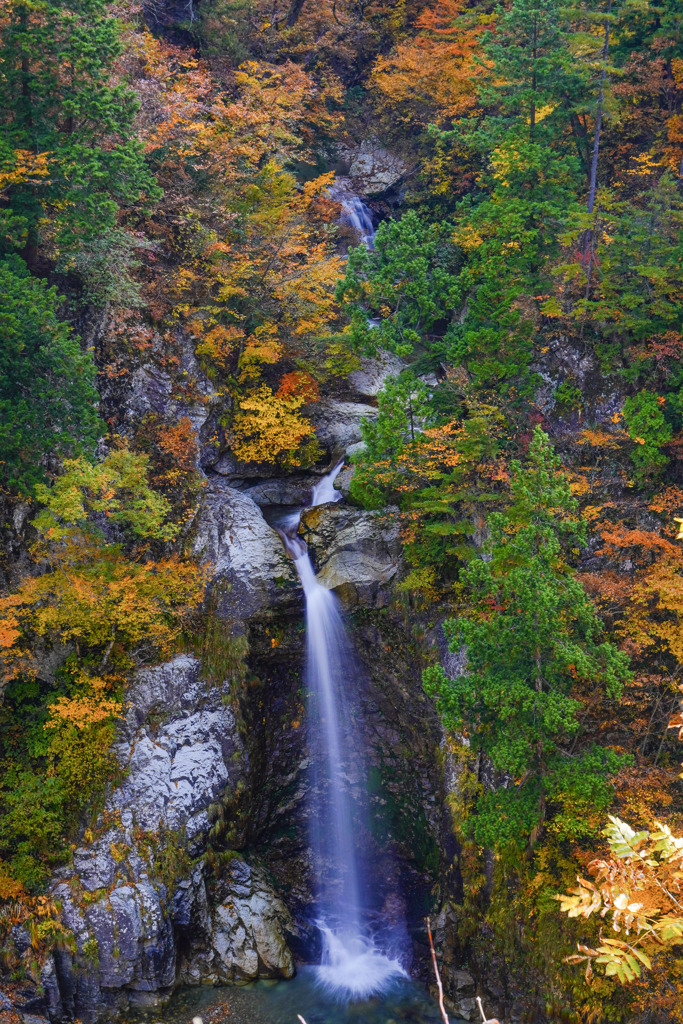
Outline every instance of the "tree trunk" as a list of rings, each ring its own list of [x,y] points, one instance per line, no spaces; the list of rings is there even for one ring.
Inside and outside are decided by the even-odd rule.
[[[607,16],[602,54],[602,67],[598,100],[596,114],[596,121],[590,173],[588,204],[588,214],[592,215],[594,210],[597,184],[597,176],[601,128],[604,98],[604,89],[606,78],[608,52],[609,48],[610,20],[612,0],[608,0]],[[586,296],[587,300],[590,295],[593,260],[594,230],[589,226],[584,241],[584,262],[590,254],[587,272]]]
[[[534,17],[533,40],[532,57],[533,61],[532,84],[532,90],[534,97],[531,102],[530,121],[530,138],[533,138],[535,126],[536,109],[535,102],[535,95],[537,83],[536,69],[537,51],[537,15],[535,12]]]
[[[595,131],[590,174],[588,206],[588,213],[592,214],[594,209],[597,181],[597,174],[601,128],[604,98],[604,88],[606,77],[610,27],[609,17],[611,13],[611,0],[609,0],[607,12],[608,19],[605,24],[605,34],[602,55],[602,67],[600,83],[600,88],[597,107]]]
[[[286,19],[286,26],[289,28],[293,27],[296,23],[301,13],[304,6],[305,0],[293,0]]]

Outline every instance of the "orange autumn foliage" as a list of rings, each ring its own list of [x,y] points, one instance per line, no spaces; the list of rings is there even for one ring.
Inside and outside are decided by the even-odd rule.
[[[386,51],[397,38],[402,38],[426,0],[250,0],[235,17],[235,8],[212,5],[207,17],[206,36],[209,45],[222,35],[234,35],[236,24],[241,23],[241,30],[253,49],[270,61],[280,64],[289,59],[304,66],[321,69],[327,80],[336,72],[346,77],[357,72],[360,64],[379,51]]]
[[[4,684],[24,673],[35,677],[46,651],[53,651],[62,662],[74,650],[82,670],[97,680],[107,668],[120,679],[139,662],[171,654],[186,621],[203,596],[204,571],[174,555],[154,561],[146,555],[150,540],[168,540],[177,534],[178,527],[169,521],[170,503],[148,485],[148,456],[131,453],[125,444],[114,448],[103,462],[93,466],[82,459],[65,461],[64,471],[51,488],[37,487],[36,493],[44,507],[32,523],[38,536],[32,550],[36,570],[13,591],[0,599],[0,665]],[[93,521],[99,518],[111,521],[127,540],[127,552],[121,543],[107,543]],[[187,436],[189,422],[180,424],[168,442],[174,451]]]
[[[310,402],[315,402],[320,398],[318,384],[311,375],[304,371],[291,371],[282,377],[280,384],[276,393],[276,397],[282,399],[301,396],[306,404]]]
[[[670,167],[679,176],[683,167],[683,114],[677,112],[670,115],[667,121],[667,138],[670,145],[668,155]],[[671,61],[671,68],[674,78],[676,88],[680,95],[683,91],[683,59],[676,58]]]
[[[661,491],[652,497],[648,505],[649,509],[657,513],[669,513],[683,509],[683,490],[676,486],[672,485],[666,487]]]
[[[205,483],[198,468],[199,458],[199,445],[197,432],[191,420],[186,415],[176,422],[166,423],[150,413],[142,423],[136,437],[136,445],[150,452],[150,483],[169,499],[175,513],[186,521],[194,515],[197,505],[197,498]]]
[[[251,61],[230,72],[230,91],[212,77],[207,64],[144,30],[130,34],[130,48],[121,65],[142,99],[137,128],[165,193],[163,203],[154,208],[145,226],[156,247],[143,276],[145,299],[164,333],[188,332],[203,372],[211,381],[221,424],[239,459],[258,458],[263,451],[289,457],[313,430],[289,401],[295,394],[274,395],[261,376],[265,367],[311,352],[339,315],[333,292],[343,267],[327,226],[338,210],[325,194],[335,175],[331,173],[300,185],[283,167],[284,162],[312,158],[312,147],[321,130],[332,132],[339,122],[338,88],[330,76],[324,85],[297,65],[286,62],[277,66]]]
[[[679,550],[660,557],[638,577],[634,588],[632,609],[624,626],[631,641],[647,652],[662,651],[674,659],[677,664],[683,664],[683,552]]]
[[[582,577],[585,586],[595,597],[605,612],[615,616],[615,629],[632,656],[646,659],[647,664],[662,663],[662,658],[674,665],[683,664],[683,551],[680,545],[656,532],[627,527],[623,522],[613,524],[601,523],[599,529],[605,546],[595,554],[615,560],[627,558],[636,569],[635,576],[629,577],[610,569]]]
[[[373,71],[371,81],[373,87],[401,120],[426,124],[435,118],[446,120],[469,114],[476,105],[476,81],[481,73],[481,65],[475,62],[483,26],[474,21],[471,25],[464,17],[465,7],[463,0],[439,0],[423,11],[416,23],[417,34],[399,44],[391,55],[378,58]]]
[[[6,645],[0,654],[0,665],[5,682],[23,673],[35,675],[45,646],[66,652],[71,648],[102,667],[110,663],[120,672],[125,672],[137,662],[170,655],[174,649],[189,613],[197,607],[203,595],[203,573],[196,565],[183,562],[175,556],[148,562],[131,561],[118,548],[103,546],[96,541],[82,535],[64,540],[52,551],[41,575],[27,577],[16,591],[0,599],[0,625],[12,624],[14,640]]]
[[[209,319],[205,325],[200,319],[190,325],[192,332],[198,340],[195,350],[197,355],[211,377],[228,372],[236,350],[244,339],[244,335],[240,328],[234,325],[226,327],[218,323],[213,323]]]

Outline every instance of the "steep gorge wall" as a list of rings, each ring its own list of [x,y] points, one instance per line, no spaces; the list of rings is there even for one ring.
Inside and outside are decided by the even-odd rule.
[[[139,673],[130,689],[115,751],[125,775],[94,825],[83,833],[70,865],[56,872],[50,892],[60,904],[69,939],[46,958],[38,984],[27,983],[17,995],[17,1007],[58,1020],[94,1021],[124,1010],[163,1003],[178,985],[292,976],[296,959],[316,957],[316,931],[311,925],[311,875],[306,798],[313,781],[306,743],[304,603],[294,569],[267,517],[277,505],[305,504],[316,475],[245,477],[243,469],[204,446],[206,485],[188,541],[195,555],[211,565],[206,601],[210,625],[197,650]],[[443,863],[444,822],[439,723],[421,687],[422,653],[391,604],[391,585],[401,573],[400,543],[395,524],[344,504],[311,509],[303,524],[322,582],[336,589],[347,608],[357,653],[361,710],[358,743],[365,757],[371,796],[370,820],[361,838],[377,867],[373,881],[377,915],[407,924],[406,940],[418,971],[425,958],[419,933],[424,914],[435,906]],[[366,363],[340,397],[333,396],[318,408],[319,432],[332,460],[360,440],[359,421],[373,411],[373,397],[388,369],[384,363]],[[125,399],[137,415],[156,403],[167,417],[169,388],[143,367]],[[212,427],[203,407],[194,416],[201,437]],[[16,934],[17,946],[31,942],[27,934]]]

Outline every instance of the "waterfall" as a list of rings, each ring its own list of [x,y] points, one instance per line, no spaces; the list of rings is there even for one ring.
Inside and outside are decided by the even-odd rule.
[[[355,665],[336,596],[317,581],[306,545],[296,532],[300,518],[299,513],[281,525],[281,534],[287,550],[295,562],[306,600],[307,661],[306,674],[309,699],[310,740],[317,778],[311,811],[311,838],[316,868],[318,924],[323,940],[323,956],[317,971],[318,981],[339,999],[361,999],[384,990],[392,980],[405,974],[398,960],[392,959],[375,946],[368,925],[368,917],[362,896],[362,859],[357,848],[348,780],[352,757],[346,734],[351,725],[347,697],[347,680]],[[312,489],[312,506],[340,500],[342,496],[334,487],[334,481],[343,466],[342,461]]]
[[[350,184],[346,178],[338,178],[333,186],[329,189],[328,194],[340,204],[342,209],[340,223],[353,228],[362,243],[369,249],[374,249],[375,232],[371,212],[367,205],[356,195],[350,189]]]
[[[321,478],[320,482],[313,487],[312,491],[311,506],[313,507],[324,504],[341,500],[342,494],[334,486],[334,482],[342,469],[345,461],[342,458],[334,467],[331,472]]]
[[[342,212],[341,222],[350,225],[358,234],[361,242],[369,248],[374,248],[375,232],[370,211],[358,196],[345,195],[340,197]]]

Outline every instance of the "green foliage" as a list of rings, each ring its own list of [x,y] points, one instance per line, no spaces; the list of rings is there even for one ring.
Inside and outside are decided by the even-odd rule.
[[[252,6],[251,0],[211,0],[200,7],[199,27],[193,27],[202,44],[204,52],[228,57],[233,65],[238,66],[249,56],[247,45],[250,28],[248,17]]]
[[[176,535],[168,501],[148,485],[148,457],[119,446],[94,467],[84,459],[66,460],[65,471],[50,488],[37,484],[35,493],[44,506],[32,523],[39,535],[32,552],[38,563],[36,575],[26,576],[16,591],[0,598],[3,680],[7,682],[0,714],[0,870],[28,891],[39,889],[53,867],[65,857],[65,842],[73,835],[85,811],[96,808],[109,784],[120,772],[111,749],[125,683],[131,671],[144,662],[170,656],[176,650],[184,624],[203,597],[204,581],[200,568],[173,557],[151,561],[147,549],[151,541],[167,541]]]
[[[83,352],[69,327],[57,318],[58,297],[55,289],[30,276],[23,262],[15,256],[0,261],[0,331],[2,338],[0,349],[0,478],[6,486],[28,493],[45,477],[46,467],[55,468],[57,460],[82,454],[92,455],[97,439],[105,430],[96,413],[97,393],[94,387],[96,370],[90,352]]]
[[[112,719],[90,724],[79,730],[65,722],[57,731],[46,728],[50,715],[49,708],[58,695],[66,696],[78,689],[73,675],[66,671],[59,673],[53,686],[24,676],[9,685],[0,709],[0,862],[29,892],[40,889],[53,866],[62,862],[68,852],[64,840],[76,827],[83,809],[96,803],[104,787],[115,776],[116,766],[110,754],[113,731]]]
[[[616,190],[605,188],[598,193],[599,212],[591,218],[582,209],[568,208],[564,243],[580,245],[587,229],[592,229],[592,252],[587,260],[560,265],[555,272],[570,290],[572,297],[570,320],[578,323],[584,336],[590,337],[606,370],[614,370],[616,360],[625,359],[630,377],[638,375],[643,382],[659,375],[652,344],[670,341],[683,325],[683,298],[680,287],[680,268],[683,257],[683,199],[676,181],[667,171],[653,181],[650,166],[645,159],[640,177],[647,185],[638,187],[626,198],[619,196]]]
[[[36,497],[44,507],[32,523],[42,535],[56,541],[72,532],[74,527],[81,529],[96,522],[98,514],[113,524],[125,527],[138,538],[168,540],[176,536],[179,527],[170,521],[171,506],[167,499],[148,484],[149,455],[132,452],[124,445],[110,452],[103,461],[95,465],[88,463],[85,459],[69,460],[65,463],[64,471],[49,488],[40,484],[36,486]]]
[[[14,241],[9,239],[10,248],[19,242],[33,258],[41,241],[50,247],[52,257],[65,272],[79,266],[85,282],[102,299],[111,285],[103,281],[101,259],[88,268],[83,246],[97,245],[96,239],[114,236],[120,206],[138,203],[144,194],[158,196],[156,184],[144,161],[143,149],[132,128],[138,104],[133,92],[114,75],[115,63],[121,52],[120,27],[102,0],[72,0],[68,3],[26,1],[9,5],[0,24],[0,105],[3,111],[5,144],[11,149],[47,155],[49,175],[38,178],[28,176],[11,184],[4,195],[12,217]],[[118,253],[125,270],[127,256]]]
[[[452,650],[466,649],[468,662],[466,672],[451,680],[439,666],[425,671],[425,683],[448,729],[468,732],[473,748],[484,752],[508,787],[484,798],[477,811],[476,835],[488,842],[494,837],[497,819],[507,823],[494,845],[501,846],[513,836],[519,846],[535,834],[556,801],[577,821],[554,825],[566,835],[579,832],[586,807],[572,802],[582,776],[594,800],[600,789],[600,778],[615,771],[615,762],[592,755],[579,758],[571,752],[572,741],[580,731],[580,702],[575,694],[582,684],[601,688],[608,699],[617,700],[628,674],[627,658],[601,637],[602,626],[590,601],[567,564],[563,546],[584,543],[585,526],[576,516],[576,504],[546,435],[536,427],[525,467],[516,462],[511,465],[511,504],[507,511],[489,516],[490,542],[486,545],[488,559],[476,558],[460,574],[468,606],[468,612],[444,624]]]
[[[558,155],[543,142],[527,139],[528,129],[515,127],[490,156],[490,170],[485,179],[488,194],[465,198],[457,210],[455,225],[426,223],[412,210],[400,220],[379,225],[374,252],[361,247],[350,252],[345,279],[337,288],[337,298],[346,301],[351,318],[351,342],[358,350],[370,355],[381,347],[405,356],[415,354],[422,357],[419,368],[439,367],[446,363],[465,365],[480,384],[501,389],[522,381],[527,391],[535,383],[528,370],[534,353],[534,330],[540,316],[540,299],[553,288],[552,263],[560,254],[569,211],[575,206],[578,160],[570,155]],[[472,130],[466,138],[472,147],[492,143]],[[523,298],[531,294],[537,299],[534,306]]]
[[[572,58],[567,45],[568,28],[567,13],[552,0],[514,0],[498,21],[494,32],[487,33],[482,40],[482,48],[491,63],[488,76],[482,77],[480,95],[483,102],[499,113],[486,118],[486,129],[502,139],[512,120],[521,121],[530,136],[539,135],[547,142],[556,140],[561,131],[561,122],[566,116],[566,106],[581,91],[582,79],[580,68]]]
[[[378,417],[362,423],[365,448],[353,456],[354,472],[350,487],[351,495],[367,508],[398,507],[405,555],[410,571],[400,584],[400,589],[412,595],[419,594],[431,602],[442,592],[453,588],[459,566],[473,556],[470,539],[483,507],[497,499],[497,461],[505,435],[503,418],[497,408],[478,403],[466,387],[460,398],[467,407],[461,418],[444,422],[434,400],[409,371],[397,378],[388,379],[378,397]],[[425,426],[435,419],[438,425]]]
[[[672,428],[664,416],[663,403],[653,392],[645,390],[625,400],[622,414],[630,437],[636,443],[631,455],[636,471],[636,477],[641,481],[649,479],[659,473],[668,464],[668,457],[659,449],[672,438]]]
[[[553,396],[559,408],[564,411],[574,410],[580,408],[582,403],[583,398],[581,389],[573,379],[566,379],[556,388]]]
[[[428,224],[413,211],[409,211],[401,220],[384,222],[378,228],[373,251],[360,246],[350,251],[345,278],[337,286],[337,300],[346,302],[351,321],[350,340],[355,349],[370,355],[382,348],[406,357],[415,351],[427,350],[433,360],[444,350],[443,332],[461,301],[457,275],[462,258],[451,239],[452,228],[447,224]],[[377,318],[378,323],[368,323],[369,318]]]
[[[558,155],[544,143],[526,139],[528,128],[517,126],[490,156],[490,173],[487,177],[488,192],[475,203],[469,196],[459,207],[455,237],[467,252],[469,258],[460,278],[460,287],[467,300],[466,314],[453,330],[452,358],[465,364],[479,382],[500,389],[521,379],[528,389],[535,381],[527,375],[534,352],[535,330],[540,321],[540,298],[553,288],[551,269],[561,250],[560,238],[567,214],[575,203],[577,164],[575,157]]]
[[[63,841],[67,796],[60,779],[47,776],[4,760],[0,787],[0,849],[4,863],[9,867],[13,877],[29,891],[38,889],[47,878],[50,867],[62,860],[65,854]]]
[[[409,444],[413,442],[428,410],[426,388],[410,371],[404,371],[400,376],[388,378],[378,396],[378,417],[364,419],[360,427],[365,448],[351,459],[356,467],[350,486],[350,495],[366,509],[379,509],[386,503],[386,489],[381,487],[380,472],[395,465]]]

